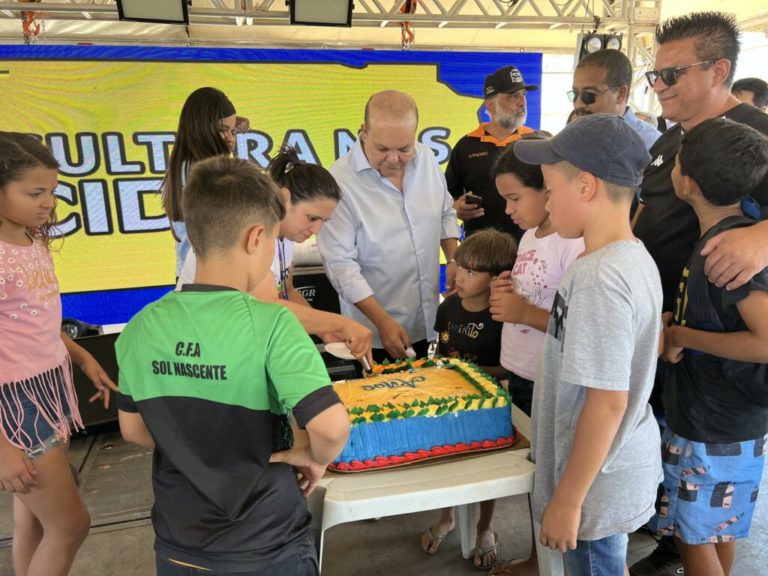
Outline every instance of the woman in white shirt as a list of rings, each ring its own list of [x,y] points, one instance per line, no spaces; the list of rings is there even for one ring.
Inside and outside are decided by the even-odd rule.
[[[337,183],[327,170],[321,166],[302,161],[294,148],[286,147],[268,165],[268,173],[280,188],[286,207],[286,216],[281,222],[271,271],[252,294],[261,301],[271,301],[289,307],[309,333],[320,336],[326,343],[340,341],[345,342],[355,357],[370,357],[372,334],[369,329],[349,318],[336,314],[314,309],[293,286],[292,267],[294,243],[302,243],[317,233],[325,222],[330,219],[340,198],[341,193]],[[178,285],[193,282],[195,273],[195,254],[191,250],[184,263]]]

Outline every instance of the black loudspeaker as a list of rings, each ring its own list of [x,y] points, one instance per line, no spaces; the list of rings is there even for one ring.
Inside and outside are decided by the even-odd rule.
[[[337,26],[346,27],[352,27],[353,0],[325,0],[321,2],[314,0],[289,0],[290,11],[289,16],[291,25]]]
[[[293,286],[310,304],[314,308],[338,314],[340,313],[339,296],[329,281],[322,266],[311,266],[307,267],[293,267]]]
[[[116,393],[111,391],[109,408],[105,410],[101,400],[97,400],[92,403],[88,401],[96,392],[96,388],[80,369],[78,366],[73,366],[74,385],[78,400],[79,408],[83,423],[87,427],[116,421],[118,417],[116,405]],[[82,337],[76,339],[76,343],[81,346],[95,358],[113,381],[118,384],[118,369],[115,350],[115,342],[119,334],[118,333]]]

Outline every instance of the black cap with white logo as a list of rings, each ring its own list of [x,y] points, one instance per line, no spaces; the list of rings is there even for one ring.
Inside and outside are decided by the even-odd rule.
[[[532,91],[538,90],[538,86],[534,85],[526,85],[522,75],[516,66],[506,66],[497,70],[492,74],[486,77],[484,85],[484,92],[486,99],[501,93],[513,93],[521,90]]]

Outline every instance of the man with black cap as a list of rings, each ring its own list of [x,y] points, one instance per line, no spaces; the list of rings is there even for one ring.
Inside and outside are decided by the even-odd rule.
[[[454,207],[463,223],[466,235],[485,228],[492,227],[511,234],[519,241],[523,233],[505,213],[504,199],[497,193],[494,182],[490,175],[491,168],[499,152],[506,146],[533,132],[531,128],[524,126],[527,114],[526,92],[538,90],[538,86],[526,84],[520,71],[514,66],[506,66],[487,76],[484,85],[485,107],[491,119],[460,139],[453,149],[446,172],[447,188],[455,200]]]

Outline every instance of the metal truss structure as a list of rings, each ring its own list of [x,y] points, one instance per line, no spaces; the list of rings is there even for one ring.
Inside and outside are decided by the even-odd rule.
[[[596,20],[625,30],[628,26],[651,27],[657,23],[661,1],[601,0],[354,0],[353,27],[379,27],[398,26],[400,22],[408,21],[423,27],[476,28],[515,28],[548,30],[564,26],[593,27]],[[247,20],[248,24],[277,26],[289,24],[288,11],[285,0],[192,0],[189,11],[191,24],[243,25]],[[115,0],[71,0],[13,1],[0,1],[0,18],[19,18],[22,11],[32,10],[43,12],[47,20],[71,20],[114,21],[119,19]],[[407,2],[417,2],[414,14],[403,14],[402,9]]]
[[[538,50],[547,50],[547,38],[569,32],[598,30],[604,32],[623,34],[625,49],[637,72],[632,92],[642,109],[649,109],[642,73],[653,61],[653,31],[660,18],[661,0],[354,0],[352,28],[399,28],[404,21],[421,29],[435,29],[436,38],[449,35],[451,31],[481,29],[491,30],[534,31],[541,39]],[[192,0],[189,8],[190,24],[184,34],[163,35],[166,43],[194,43],[203,36],[200,31],[209,27],[244,26],[254,30],[264,26],[274,27],[289,26],[289,11],[286,0]],[[0,0],[0,25],[5,21],[6,30],[12,20],[21,21],[32,9],[45,24],[46,41],[79,41],[57,31],[63,29],[71,30],[71,25],[90,22],[105,30],[104,26],[117,25],[118,12],[115,0]],[[317,39],[303,42],[294,38],[292,45],[317,46]],[[404,14],[409,6],[411,1],[417,3],[413,13]],[[127,41],[117,33],[115,43]]]

